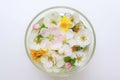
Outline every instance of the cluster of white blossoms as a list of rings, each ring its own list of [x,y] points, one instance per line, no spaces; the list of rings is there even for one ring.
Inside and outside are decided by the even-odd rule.
[[[80,19],[79,15],[76,13],[72,14],[68,13],[63,13],[63,15],[59,15],[61,14],[57,12],[50,12],[41,19],[43,19],[42,21],[35,24],[29,38],[29,42],[30,54],[33,60],[40,63],[40,65],[42,65],[47,72],[56,72],[56,73],[60,72],[64,70],[66,70],[68,71],[74,67],[78,67],[81,66],[81,62],[83,61],[85,57],[86,47],[88,48],[91,42],[91,32],[86,28],[84,24]]]

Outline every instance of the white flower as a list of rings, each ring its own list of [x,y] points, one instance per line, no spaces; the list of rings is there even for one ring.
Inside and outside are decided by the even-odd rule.
[[[62,46],[62,42],[64,39],[64,37],[62,33],[61,33],[59,28],[57,27],[52,27],[48,28],[43,28],[40,33],[43,37],[47,38],[48,42],[45,42],[49,44],[47,44],[50,49],[55,50],[56,50]]]
[[[42,63],[44,68],[45,68],[46,71],[51,72],[56,72],[56,73],[60,72],[62,65],[63,67],[65,63],[64,62],[63,56],[57,54],[53,51],[51,51],[47,54],[52,56],[50,56],[52,58],[49,58],[49,56],[46,56],[41,57],[41,63]]]
[[[70,46],[65,44],[57,51],[61,54],[63,54],[64,52],[65,56],[71,56],[72,54],[72,50]]]
[[[58,12],[52,12],[48,14],[44,17],[43,23],[48,27],[51,27],[55,25],[59,25],[58,24],[60,21],[61,17]]]
[[[68,16],[66,17],[71,19],[71,22],[74,22],[75,24],[79,22],[80,21],[79,17],[80,18],[78,13],[72,13],[74,14],[66,13],[65,12],[65,16]]]
[[[35,43],[35,37],[38,32],[39,31],[32,30],[31,34],[30,35],[28,41],[29,39],[29,44],[28,44],[30,49],[32,49],[36,50],[40,49],[40,45]]]
[[[46,56],[42,56],[41,58],[41,62],[43,65],[45,69],[51,68],[53,66],[53,62],[48,60],[48,57]]]
[[[77,57],[82,59],[78,60],[78,58],[75,63],[76,64],[74,65],[79,67],[85,64],[86,56],[82,54],[80,54],[82,55]]]
[[[45,37],[49,36],[49,32],[48,28],[43,28],[40,30],[40,34],[44,37]]]
[[[78,45],[82,46],[80,47],[85,47],[85,46],[90,44],[91,42],[91,32],[87,29],[82,29],[76,34],[75,39]]]
[[[59,55],[55,53],[53,53],[52,56],[55,60],[55,63],[57,67],[58,68],[62,67],[65,63],[64,62],[63,56]]]

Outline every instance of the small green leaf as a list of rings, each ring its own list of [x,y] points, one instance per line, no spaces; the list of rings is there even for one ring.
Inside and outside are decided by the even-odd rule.
[[[76,61],[76,58],[72,59],[71,58],[70,64],[71,62],[72,66],[74,66]]]
[[[87,46],[83,48],[83,52],[88,51],[89,47],[89,45],[87,45]]]
[[[68,57],[64,57],[64,62],[70,62],[71,61],[71,57],[67,56]]]
[[[78,46],[77,47],[77,51],[82,50],[80,49],[84,49],[82,47]]]
[[[40,28],[40,29],[45,28],[46,28],[45,24],[42,24]]]
[[[43,38],[43,36],[39,34],[36,36],[35,42],[38,43],[40,43],[42,38]]]

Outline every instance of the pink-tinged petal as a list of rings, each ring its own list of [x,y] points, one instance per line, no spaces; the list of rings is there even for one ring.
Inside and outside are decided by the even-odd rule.
[[[33,27],[34,30],[38,30],[39,28],[39,24],[35,24]]]
[[[56,50],[60,48],[62,45],[62,43],[51,43],[50,47],[52,50]]]
[[[70,62],[66,62],[68,63],[65,63],[65,68],[69,69],[69,68],[73,67],[72,66]]]
[[[54,43],[62,43],[64,39],[64,36],[61,34],[59,34],[56,36],[55,37]]]
[[[52,27],[50,27],[49,30],[51,35],[56,35],[60,34],[60,31],[58,27],[54,26]]]
[[[44,37],[48,37],[49,35],[50,34],[48,29],[46,28],[42,28],[40,32],[40,34]]]

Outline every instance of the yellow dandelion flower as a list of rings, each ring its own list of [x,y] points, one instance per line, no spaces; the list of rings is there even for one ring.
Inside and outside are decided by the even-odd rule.
[[[60,29],[66,32],[70,29],[68,28],[71,28],[72,27],[71,20],[65,16],[63,16],[60,22]]]
[[[48,49],[44,50],[43,49],[35,50],[31,49],[30,52],[32,59],[37,61],[41,58],[40,57],[45,55],[48,51]]]

